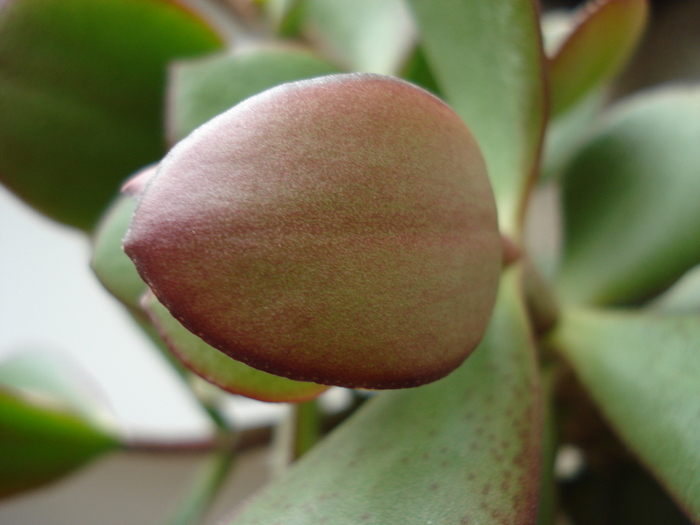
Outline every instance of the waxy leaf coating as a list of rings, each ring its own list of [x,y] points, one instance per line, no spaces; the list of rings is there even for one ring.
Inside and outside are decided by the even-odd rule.
[[[124,245],[144,280],[177,320],[210,345],[255,368],[298,380],[351,387],[394,388],[414,386],[439,379],[455,369],[479,343],[492,311],[501,265],[501,244],[494,201],[482,156],[471,134],[459,117],[439,99],[408,83],[376,74],[335,75],[286,84],[250,98],[199,128],[173,149],[143,192]]]

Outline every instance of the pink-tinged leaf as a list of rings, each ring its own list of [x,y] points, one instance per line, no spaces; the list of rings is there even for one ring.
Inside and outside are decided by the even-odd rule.
[[[143,304],[153,322],[168,346],[178,359],[188,368],[204,379],[232,393],[267,402],[300,402],[312,399],[324,392],[329,387],[311,383],[294,381],[257,370],[233,359],[213,348],[183,327],[155,297],[151,292],[146,294]]]
[[[591,0],[574,15],[575,26],[568,36],[552,54],[549,63],[552,109],[552,116],[557,115],[569,109],[594,89],[612,80],[627,63],[635,49],[646,27],[649,9],[648,0]]]
[[[451,109],[431,94],[408,83],[381,75],[356,74],[332,76],[286,84],[250,98],[204,125],[170,151],[142,195],[123,246],[156,296],[185,327],[228,355],[258,369],[300,381],[364,388],[400,388],[438,380],[460,365],[480,341],[491,314],[502,264],[502,251],[493,198],[481,154],[469,130]]]
[[[537,367],[525,311],[519,296],[518,270],[513,268],[505,273],[495,312],[484,340],[474,355],[450,376],[428,386],[379,394],[276,481],[226,523],[232,525],[321,525],[378,525],[424,523],[447,524],[484,524],[533,525],[536,519],[540,478],[541,403]]]

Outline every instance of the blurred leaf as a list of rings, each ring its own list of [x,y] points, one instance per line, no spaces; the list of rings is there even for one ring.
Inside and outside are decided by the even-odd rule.
[[[147,286],[140,277],[133,263],[122,249],[122,240],[128,228],[134,210],[136,206],[136,199],[129,195],[120,195],[108,209],[96,228],[93,240],[92,268],[99,280],[108,291],[132,311],[140,311],[140,298],[147,290]]]
[[[484,154],[498,204],[501,228],[508,234],[517,237],[527,191],[535,174],[545,121],[545,99],[544,58],[541,46],[538,9],[532,0],[493,0],[480,2],[465,0],[410,0],[422,34],[422,44],[428,63],[445,98],[472,130]]]
[[[689,271],[670,288],[649,305],[666,313],[691,313],[700,314],[700,266],[697,266]]]
[[[185,366],[208,381],[232,393],[268,402],[298,402],[313,399],[330,387],[311,383],[294,381],[257,370],[233,359],[212,347],[182,326],[156,298],[152,293],[148,293],[144,302],[144,306],[161,335],[171,350]]]
[[[243,100],[260,92],[283,83],[336,73],[336,69],[308,52],[292,48],[263,48],[230,55],[221,55],[194,61],[185,61],[176,63],[171,70],[168,101],[168,135],[170,143],[175,143],[185,137],[197,127]]]
[[[627,444],[649,468],[687,512],[697,520],[700,516],[700,391],[700,324],[698,316],[669,316],[613,311],[574,310],[566,312],[553,335],[554,343],[570,361],[580,379],[613,427]]]
[[[606,99],[605,93],[602,89],[590,93],[573,107],[550,122],[547,128],[546,133],[543,152],[542,167],[538,182],[545,182],[552,179],[559,179],[579,150],[585,143],[603,109]]]
[[[303,0],[301,28],[303,32],[327,57],[346,69],[352,71],[375,73],[393,75],[397,74],[411,53],[416,41],[416,33],[412,18],[403,0]]]
[[[488,332],[479,349],[457,370],[446,378],[426,386],[378,394],[332,434],[318,445],[231,521],[236,525],[282,523],[286,525],[330,523],[334,524],[441,523],[533,523],[536,517],[539,486],[541,411],[537,371],[525,312],[518,296],[518,272],[509,270],[502,285],[498,304]]]
[[[691,267],[700,262],[700,143],[700,89],[675,87],[640,95],[619,105],[593,134],[572,162],[564,179],[565,245],[558,287],[564,298],[570,301],[597,304],[624,304],[642,300],[668,286]]]
[[[0,497],[4,497],[45,484],[75,469],[107,451],[120,445],[113,429],[113,423],[104,407],[95,401],[95,391],[87,388],[83,377],[61,360],[50,354],[30,354],[16,356],[0,364]]]
[[[437,96],[441,97],[440,90],[431,71],[422,48],[418,46],[409,60],[401,74],[402,78],[423,88],[429,91]]]
[[[550,56],[549,70],[552,116],[558,115],[569,109],[594,89],[612,80],[625,66],[641,37],[645,28],[649,9],[647,0],[589,0],[574,15],[575,26],[566,38]]]
[[[0,386],[19,395],[35,401],[43,399],[52,406],[61,406],[80,415],[106,431],[115,432],[116,421],[102,393],[84,372],[66,357],[59,354],[47,352],[23,352],[0,362]]]
[[[221,41],[204,22],[172,0],[6,0],[0,4],[0,123],[0,180],[21,198],[52,218],[89,231],[118,188],[119,182],[136,169],[160,158],[164,154],[163,115],[166,64],[174,58],[197,55],[221,48]]]

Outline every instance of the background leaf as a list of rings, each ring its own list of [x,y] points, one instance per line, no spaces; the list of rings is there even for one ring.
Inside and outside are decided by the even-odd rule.
[[[700,314],[700,266],[696,266],[685,274],[668,290],[649,305],[666,313],[691,313]]]
[[[90,229],[125,177],[142,166],[157,160],[164,154],[163,113],[166,64],[174,58],[198,55],[220,48],[223,43],[202,20],[170,0],[8,0],[0,4],[0,123],[0,180],[21,198],[52,218],[86,230]]]
[[[207,344],[198,337],[183,327],[155,297],[152,293],[147,293],[144,305],[161,335],[171,350],[185,366],[208,381],[232,393],[268,402],[299,402],[313,399],[330,387],[312,383],[295,381],[270,374],[250,367],[231,358]]]
[[[594,89],[612,80],[624,67],[635,49],[643,33],[647,20],[649,7],[647,0],[591,0],[582,6],[574,15],[575,26],[550,59],[549,70],[552,116],[558,115],[568,110]]]
[[[421,32],[423,49],[432,72],[447,101],[472,130],[484,154],[498,204],[501,228],[508,234],[517,234],[527,190],[535,173],[545,121],[545,101],[544,64],[539,25],[539,13],[532,0],[492,0],[485,2],[462,0],[410,0]]]
[[[119,446],[119,442],[114,431],[113,422],[104,406],[96,402],[95,391],[86,388],[84,378],[64,362],[51,354],[24,354],[9,359],[0,364],[0,497],[4,497],[45,484],[62,476],[100,455]]]
[[[566,312],[552,337],[555,344],[570,361],[580,379],[615,430],[695,520],[700,520],[700,426],[700,323],[697,316],[666,316],[618,311],[573,310]]]
[[[503,282],[496,310],[487,334],[481,345],[462,366],[448,377],[427,386],[378,394],[341,427],[302,459],[230,522],[239,525],[283,523],[287,525],[331,523],[335,524],[442,523],[533,523],[536,515],[539,485],[541,418],[538,378],[524,309],[518,297],[518,271],[510,271]]]
[[[639,95],[617,106],[573,160],[564,178],[565,247],[557,286],[563,297],[570,301],[595,304],[620,304],[640,301],[668,286],[687,270],[700,262],[700,148],[700,88],[674,87]]]
[[[177,62],[172,68],[170,74],[168,105],[168,135],[170,143],[175,143],[189,134],[197,127],[245,99],[282,83],[306,79],[338,72],[335,68],[309,52],[293,48],[265,48],[245,51],[231,55],[221,55],[198,60]]]
[[[399,72],[415,45],[416,35],[412,18],[403,0],[303,0],[301,28],[304,35],[330,59],[345,69],[352,71],[394,75]]]

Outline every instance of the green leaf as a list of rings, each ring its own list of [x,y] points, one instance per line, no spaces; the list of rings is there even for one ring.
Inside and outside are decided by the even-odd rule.
[[[416,34],[412,18],[403,0],[304,0],[301,27],[304,34],[329,58],[345,69],[352,71],[385,74],[397,74],[409,56],[415,44]]]
[[[166,65],[174,58],[198,55],[220,48],[222,42],[203,21],[177,3],[167,0],[8,0],[0,3],[0,123],[0,180],[25,201],[52,218],[86,230],[90,229],[125,177],[142,166],[159,159],[164,153],[163,114]]]
[[[541,414],[538,379],[526,316],[518,295],[518,272],[510,271],[504,278],[497,307],[488,332],[480,347],[461,367],[448,377],[426,386],[378,394],[337,430],[307,454],[284,475],[241,511],[230,523],[240,525],[283,523],[287,525],[331,523],[335,525],[421,523],[533,523],[537,512],[539,481]]]
[[[553,116],[563,113],[596,88],[611,81],[623,68],[635,49],[644,31],[648,15],[649,6],[647,0],[591,0],[580,8],[574,16],[577,25],[551,56],[549,66],[550,90]]]
[[[136,270],[134,264],[122,249],[122,240],[126,233],[134,210],[136,206],[136,199],[130,195],[120,195],[105,213],[97,227],[93,239],[93,249],[91,265],[94,272],[105,288],[131,311],[136,312],[140,311],[140,299],[148,289]]]
[[[700,88],[674,87],[639,95],[617,107],[590,138],[573,160],[564,178],[565,244],[558,288],[565,299],[575,302],[597,304],[623,304],[642,300],[670,285],[687,270],[700,262],[700,176]]]
[[[247,98],[265,90],[286,82],[301,80],[339,72],[335,68],[308,52],[292,48],[262,48],[229,55],[221,55],[198,60],[178,62],[172,68],[170,74],[168,105],[168,136],[171,143],[179,141],[200,125]]]
[[[480,1],[458,0],[410,0],[422,35],[422,46],[431,69],[445,98],[473,131],[484,154],[498,204],[501,228],[506,233],[517,238],[527,191],[535,174],[545,121],[545,104],[544,59],[540,37],[538,8],[532,0],[500,0]]]
[[[700,313],[700,266],[697,266],[690,270],[669,289],[656,299],[650,306],[666,313]]]
[[[207,344],[198,337],[183,327],[155,297],[152,293],[147,293],[144,302],[144,307],[150,315],[153,322],[171,350],[185,366],[208,381],[230,392],[263,401],[274,402],[299,402],[313,399],[329,388],[327,386],[304,382],[294,381],[257,370],[231,358]]]
[[[666,316],[618,311],[571,310],[565,313],[553,336],[554,343],[570,361],[580,379],[615,430],[664,485],[691,517],[700,519],[700,408],[700,325],[697,316]]]
[[[28,354],[12,358],[0,364],[0,497],[4,497],[48,483],[81,466],[99,455],[119,446],[111,419],[104,407],[95,401],[95,392],[86,387],[82,377],[58,358],[49,354]]]

